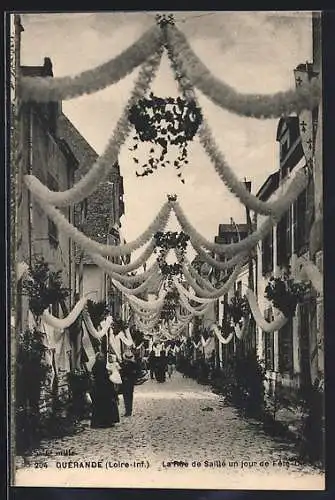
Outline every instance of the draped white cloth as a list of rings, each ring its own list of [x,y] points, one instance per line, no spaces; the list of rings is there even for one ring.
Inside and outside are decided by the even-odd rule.
[[[284,326],[289,319],[283,315],[285,314],[280,313],[277,318],[270,322],[266,321],[264,317],[263,317],[259,308],[255,294],[249,289],[247,289],[246,294],[251,310],[253,316],[257,324],[263,331],[268,333],[280,330]]]

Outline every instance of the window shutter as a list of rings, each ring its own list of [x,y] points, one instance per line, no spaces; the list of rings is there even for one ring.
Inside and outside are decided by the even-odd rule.
[[[279,371],[282,373],[286,372],[291,373],[293,370],[293,322],[291,317],[287,322],[282,328],[279,332]]]

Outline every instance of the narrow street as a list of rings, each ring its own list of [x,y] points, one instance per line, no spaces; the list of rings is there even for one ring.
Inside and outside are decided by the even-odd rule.
[[[129,418],[123,417],[123,401],[120,397],[120,408],[121,422],[111,429],[91,430],[87,420],[85,430],[77,435],[46,442],[29,458],[25,468],[17,464],[17,485],[33,485],[37,474],[39,485],[48,484],[70,486],[80,477],[82,486],[103,486],[126,487],[160,487],[218,489],[319,489],[323,487],[325,477],[316,469],[296,463],[291,445],[274,439],[264,434],[259,423],[241,418],[235,409],[225,405],[222,399],[194,381],[175,373],[172,379],[163,384],[150,380],[135,389],[134,409],[133,416]],[[74,463],[86,462],[83,469]],[[70,457],[60,455],[70,450]],[[90,462],[101,465],[91,465],[86,463]]]

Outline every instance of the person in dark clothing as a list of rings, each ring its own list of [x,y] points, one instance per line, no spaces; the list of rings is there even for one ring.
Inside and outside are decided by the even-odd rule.
[[[166,354],[164,350],[162,350],[159,357],[157,358],[156,367],[156,372],[155,370],[156,378],[157,382],[158,382],[162,383],[166,381],[167,361],[167,359]]]
[[[109,375],[106,366],[106,362],[105,355],[98,352],[95,363],[92,368],[93,384],[91,396],[92,400],[91,428],[105,428],[112,427],[120,421],[117,400],[117,394],[115,390],[114,385],[109,379]]]
[[[167,369],[169,378],[171,378],[172,375],[174,371],[176,362],[174,354],[170,351],[169,350],[167,357]]]
[[[132,415],[133,405],[133,401],[134,387],[138,377],[138,366],[135,360],[133,353],[130,351],[126,351],[123,356],[123,360],[121,364],[120,374],[122,381],[122,390],[124,402],[125,410],[125,416],[127,417]]]
[[[156,365],[156,355],[154,350],[152,349],[149,354],[148,361],[148,365],[150,373],[150,379],[154,380]]]

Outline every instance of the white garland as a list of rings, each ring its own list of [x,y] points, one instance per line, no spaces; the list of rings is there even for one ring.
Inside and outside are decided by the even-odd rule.
[[[283,326],[287,323],[288,319],[283,313],[280,313],[276,319],[271,322],[266,321],[262,315],[258,305],[256,297],[254,293],[249,289],[247,289],[246,294],[250,307],[253,316],[257,324],[263,331],[268,333],[280,330]]]
[[[104,152],[93,165],[89,171],[73,186],[69,189],[62,192],[55,192],[50,190],[44,185],[33,175],[25,175],[24,180],[28,188],[35,194],[48,203],[59,206],[66,206],[80,202],[89,196],[95,191],[99,184],[105,180],[118,158],[121,146],[124,144],[131,129],[131,125],[128,116],[130,108],[140,100],[145,94],[149,87],[151,82],[154,77],[159,65],[161,57],[161,52],[159,52],[142,68],[136,81],[134,89],[122,114],[117,123],[113,134]]]
[[[105,271],[109,272],[111,271],[113,272],[115,271],[119,273],[124,273],[131,272],[137,269],[142,266],[149,259],[153,252],[155,247],[155,241],[151,240],[149,244],[142,254],[134,261],[128,264],[115,264],[109,261],[104,262],[104,266],[107,266]],[[92,257],[96,254],[89,253]],[[101,263],[101,260],[98,261]]]
[[[217,145],[213,135],[207,122],[204,119],[199,130],[200,141],[213,164],[218,175],[232,193],[239,198],[242,203],[251,210],[264,215],[273,215],[277,216],[283,201],[279,200],[272,202],[264,202],[248,191],[245,185],[240,181],[226,161],[223,155],[220,151]],[[199,106],[195,93],[190,82],[183,73],[183,69],[180,64],[177,53],[174,55],[173,50],[170,54],[172,59],[171,63],[181,91],[185,99],[195,102]]]
[[[124,344],[128,347],[130,347],[134,345],[134,342],[130,333],[127,329],[126,332],[121,331],[121,332],[118,333],[116,337],[118,337],[122,342]]]
[[[125,294],[128,298],[130,294],[131,295],[134,296],[140,294],[148,288],[156,276],[152,275],[145,280],[142,284],[135,288],[128,288],[124,286],[116,280],[112,279],[112,283],[118,288],[118,290]],[[162,281],[162,277],[161,276],[159,279],[159,285]]]
[[[82,297],[77,303],[68,315],[64,318],[58,318],[49,313],[47,309],[42,313],[42,319],[49,325],[55,328],[62,330],[71,326],[75,322],[79,315],[83,310],[87,302],[88,297]]]
[[[165,290],[162,295],[162,296],[155,300],[150,300],[146,301],[134,296],[129,295],[129,296],[126,294],[127,299],[133,304],[134,304],[144,309],[151,310],[151,311],[156,310],[164,304],[164,301],[166,293]]]
[[[203,348],[205,348],[211,343],[212,339],[212,337],[208,337],[206,341],[203,336],[202,334],[201,337],[201,343]]]
[[[137,67],[146,61],[155,52],[160,48],[162,41],[161,30],[155,26],[146,32],[134,43],[120,54],[113,59],[93,69],[85,71],[77,75],[57,78],[49,77],[22,77],[19,86],[21,101],[34,101],[38,102],[61,101],[100,91],[108,86],[116,83],[128,75]]]
[[[184,275],[186,269],[187,274],[194,280],[191,282],[197,284],[197,282],[201,285],[208,291],[214,292],[216,289],[207,279],[203,278],[193,266],[187,259],[185,259],[184,264],[185,269],[184,271]]]
[[[214,323],[211,327],[211,331],[213,331],[217,337],[220,343],[226,345],[232,340],[234,336],[234,332],[229,333],[229,334],[225,339],[221,333],[217,325],[215,324]]]
[[[182,293],[185,297],[191,301],[197,302],[201,304],[207,304],[212,303],[216,300],[215,299],[198,297],[197,296],[193,294],[179,283],[177,278],[174,275],[173,280],[177,289],[179,293]]]
[[[244,251],[237,252],[234,256],[224,261],[220,261],[212,257],[196,242],[193,239],[192,245],[195,250],[201,258],[203,260],[208,263],[212,267],[214,267],[220,270],[228,270],[236,266],[242,259],[248,255],[248,252]]]
[[[100,323],[100,329],[96,329],[94,326],[89,313],[88,313],[87,309],[83,309],[83,319],[87,328],[87,329],[91,336],[92,336],[98,340],[101,340],[108,333],[108,329],[109,329],[113,322],[113,318],[111,316],[107,317],[104,321]]]
[[[192,285],[197,293],[203,297],[209,298],[214,300],[219,298],[229,291],[234,284],[238,277],[244,264],[243,259],[236,267],[222,287],[218,288],[212,292],[202,289],[193,281],[186,268],[185,268],[184,272],[186,279],[191,278]]]
[[[156,217],[146,230],[137,238],[131,242],[121,245],[115,246],[103,244],[97,242],[88,237],[71,223],[67,219],[58,209],[34,195],[37,201],[41,206],[48,217],[55,223],[59,230],[78,244],[84,250],[89,253],[97,253],[108,256],[113,257],[128,255],[142,246],[147,243],[154,233],[166,225],[170,212],[170,207],[168,203],[164,204],[162,208],[159,212]]]
[[[201,316],[205,314],[209,309],[210,304],[196,308],[190,305],[188,301],[185,296],[181,293],[180,294],[180,299],[183,305],[189,312],[195,316]]]
[[[243,94],[236,91],[221,80],[213,76],[205,65],[198,58],[190,46],[185,36],[174,26],[167,26],[168,43],[169,47],[182,69],[194,86],[198,88],[209,98],[216,104],[223,108],[240,115],[264,119],[267,118],[277,118],[285,115],[289,115],[293,112],[298,114],[305,109],[313,109],[317,106],[321,96],[321,82],[314,80],[309,84],[290,90],[273,94]]]
[[[205,248],[218,254],[232,255],[241,252],[249,252],[258,242],[264,238],[276,223],[288,209],[300,194],[306,187],[308,183],[308,177],[304,169],[300,169],[296,174],[287,191],[286,195],[280,201],[280,206],[278,203],[278,210],[275,218],[268,216],[259,228],[251,234],[238,242],[229,244],[224,244],[212,243],[204,237],[191,225],[178,202],[174,202],[173,207],[176,216],[183,230],[190,235],[191,240],[197,245],[205,246]]]
[[[131,285],[135,283],[145,282],[144,281],[151,276],[158,274],[159,267],[157,261],[149,268],[144,272],[133,276],[125,275],[118,273],[113,271],[113,264],[102,256],[98,254],[90,254],[91,257],[95,264],[102,269],[114,279],[120,282],[125,285]],[[112,264],[112,266],[108,265]]]

